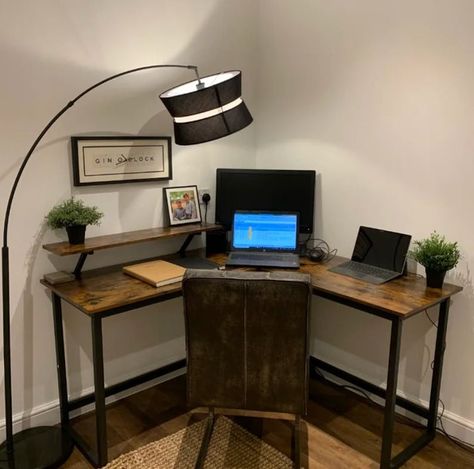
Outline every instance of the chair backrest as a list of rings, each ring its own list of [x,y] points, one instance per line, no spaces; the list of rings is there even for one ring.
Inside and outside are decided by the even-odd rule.
[[[311,294],[310,276],[306,274],[283,271],[267,273],[261,272],[188,270],[183,280],[183,285],[187,354],[187,389],[188,405],[192,407],[201,406],[305,414],[306,409],[308,382],[308,340]]]

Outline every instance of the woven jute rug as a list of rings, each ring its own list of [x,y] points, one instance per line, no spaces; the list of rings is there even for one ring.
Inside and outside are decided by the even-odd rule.
[[[290,459],[283,454],[226,417],[220,416],[216,420],[205,463],[205,469],[227,469],[232,468],[251,469],[291,469],[292,463]],[[107,469],[181,469],[194,468],[207,420],[202,420],[173,434],[142,447],[119,457],[104,467]]]

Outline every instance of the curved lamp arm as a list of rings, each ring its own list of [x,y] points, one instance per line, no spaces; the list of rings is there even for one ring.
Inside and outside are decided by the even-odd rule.
[[[10,456],[13,452],[13,429],[11,371],[10,338],[10,293],[9,268],[8,226],[13,199],[20,179],[25,168],[32,154],[46,133],[59,118],[80,99],[94,89],[112,80],[125,75],[140,71],[157,68],[185,68],[194,70],[196,74],[199,86],[201,82],[196,65],[166,65],[150,65],[132,69],[119,73],[102,80],[86,89],[69,102],[51,119],[40,133],[30,148],[23,161],[15,178],[7,203],[4,221],[3,230],[2,264],[3,324],[4,368],[5,408],[6,432],[6,440],[7,452]]]
[[[3,233],[3,247],[7,246],[8,242],[8,227],[11,208],[16,189],[22,174],[32,154],[43,137],[56,121],[71,107],[80,99],[94,89],[112,80],[125,75],[140,71],[157,68],[185,68],[194,70],[196,74],[198,82],[200,83],[200,79],[197,66],[193,65],[166,65],[150,65],[132,69],[119,73],[102,80],[88,88],[66,104],[48,123],[38,136],[32,145],[23,161],[17,174],[10,193],[5,214]]]

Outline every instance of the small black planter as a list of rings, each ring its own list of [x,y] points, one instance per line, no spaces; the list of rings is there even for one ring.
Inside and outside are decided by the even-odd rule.
[[[437,288],[441,288],[443,284],[446,273],[446,271],[436,271],[429,269],[425,268],[426,274],[426,282],[428,287]]]
[[[86,225],[72,225],[74,226],[70,226],[66,227],[67,235],[68,233],[69,243],[72,244],[83,244],[85,240],[85,237]]]

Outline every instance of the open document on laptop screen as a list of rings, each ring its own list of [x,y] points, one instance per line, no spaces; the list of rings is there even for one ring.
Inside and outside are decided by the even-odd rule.
[[[240,212],[235,212],[234,217],[232,243],[233,249],[274,250],[295,251],[297,246],[298,220],[298,215],[294,213]]]

